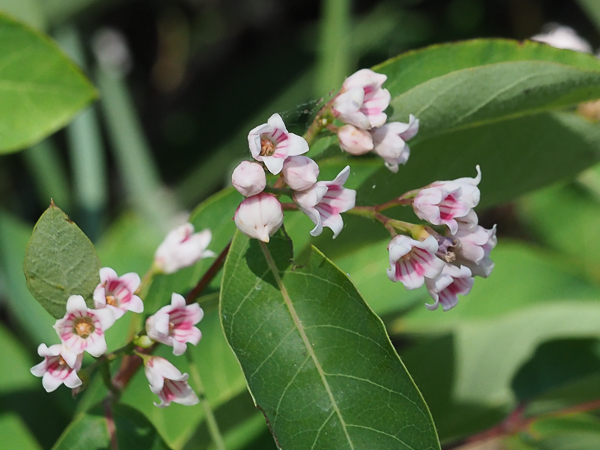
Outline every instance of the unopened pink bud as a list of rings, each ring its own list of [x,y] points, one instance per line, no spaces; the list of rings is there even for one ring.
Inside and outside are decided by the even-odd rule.
[[[362,155],[372,150],[373,150],[373,139],[371,133],[365,130],[359,129],[352,125],[343,125],[338,132],[338,136],[340,147],[345,151],[353,155]]]
[[[304,156],[294,156],[286,159],[283,166],[282,172],[284,180],[290,188],[296,191],[303,191],[309,189],[316,183],[319,173],[319,168],[316,162],[309,158]]]
[[[249,237],[258,239],[264,242],[269,242],[271,236],[279,229],[283,222],[283,209],[281,203],[272,195],[264,193],[259,194],[245,199],[237,208],[234,218],[237,228]]]
[[[243,196],[248,197],[258,194],[263,191],[266,185],[266,176],[264,170],[260,165],[260,164],[248,161],[242,161],[233,172],[232,177],[232,184]]]

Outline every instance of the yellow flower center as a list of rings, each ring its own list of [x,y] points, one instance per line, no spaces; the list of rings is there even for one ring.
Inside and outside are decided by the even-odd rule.
[[[115,297],[111,295],[107,295],[106,298],[106,303],[109,305],[116,307],[118,307],[118,303]]]
[[[261,147],[260,156],[272,156],[275,151],[276,147],[276,145],[274,142],[267,138],[261,137]]]
[[[83,338],[87,338],[95,331],[95,327],[93,324],[92,318],[88,316],[89,317],[85,317],[79,318],[75,321],[73,328],[74,333]]]

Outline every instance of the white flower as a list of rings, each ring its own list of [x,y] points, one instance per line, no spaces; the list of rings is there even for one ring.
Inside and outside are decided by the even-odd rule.
[[[239,230],[251,238],[255,238],[265,242],[269,242],[271,236],[280,228],[283,223],[283,209],[281,204],[277,198],[264,192],[248,198],[241,202],[236,211],[234,217],[235,223]]]
[[[160,403],[155,405],[162,408],[169,406],[171,402],[187,405],[193,405],[199,402],[198,398],[187,382],[188,378],[188,374],[182,374],[175,366],[165,359],[160,357],[152,356],[145,359],[145,374],[150,384],[150,388],[153,393],[158,395],[160,399]]]
[[[338,136],[340,147],[345,151],[356,156],[365,154],[372,150],[373,150],[373,137],[369,131],[357,128],[352,125],[344,125],[338,129]]]
[[[403,235],[399,235],[394,237],[388,245],[390,267],[387,271],[388,278],[394,282],[400,281],[408,290],[417,289],[423,285],[425,278],[434,278],[438,276],[446,264],[435,256],[438,249],[438,244],[436,240],[433,236],[429,236],[423,241],[418,241]]]
[[[173,273],[182,268],[190,266],[196,263],[200,259],[208,257],[214,257],[215,253],[207,249],[212,237],[211,231],[207,229],[194,234],[194,225],[187,223],[169,232],[156,251],[154,259],[155,266],[162,272],[168,274]]]
[[[555,48],[572,50],[584,53],[592,53],[592,47],[588,42],[579,36],[575,30],[569,27],[555,24],[551,24],[551,28],[549,32],[536,35],[531,38],[531,40],[547,44]]]
[[[196,303],[186,305],[185,297],[173,292],[171,304],[163,307],[147,319],[146,326],[147,333],[150,338],[154,340],[173,347],[173,354],[178,356],[184,353],[187,348],[186,343],[191,343],[196,346],[201,338],[201,331],[195,326],[203,317],[204,313],[200,306]]]
[[[494,267],[494,263],[490,258],[490,252],[497,245],[496,228],[495,224],[490,231],[478,225],[473,227],[465,226],[459,226],[458,232],[450,237],[458,240],[458,244],[454,248],[454,252],[456,256],[456,264],[461,264],[467,266],[471,270],[472,274],[486,278],[490,275]]]
[[[243,196],[247,197],[255,195],[263,191],[266,185],[266,176],[263,168],[258,163],[247,161],[242,161],[232,173],[232,184]]]
[[[111,309],[107,308],[97,309],[92,309],[88,308],[83,297],[79,295],[73,295],[68,298],[66,308],[67,312],[64,318],[57,320],[54,327],[63,345],[61,355],[70,367],[75,367],[78,355],[86,351],[93,356],[98,357],[104,354],[107,350],[107,346],[105,338],[105,331],[112,326],[115,321],[114,315]]]
[[[389,105],[391,98],[389,91],[381,88],[388,76],[376,73],[368,69],[362,69],[347,78],[343,84],[340,95],[335,99],[332,107],[333,115],[343,122],[364,130],[368,130],[374,127],[379,127],[383,125],[387,119],[387,115],[383,112]]]
[[[135,293],[139,286],[141,281],[139,275],[135,273],[128,273],[120,277],[117,274],[112,268],[105,267],[100,270],[100,283],[95,289],[93,296],[96,309],[107,307],[111,309],[116,319],[121,318],[127,310],[137,313],[143,312],[144,308],[143,302]]]
[[[315,183],[313,187],[305,191],[294,193],[293,198],[300,210],[306,214],[314,222],[315,228],[309,233],[313,236],[317,236],[321,234],[324,227],[329,227],[334,233],[334,239],[340,233],[343,228],[343,220],[340,213],[345,212],[355,207],[356,191],[345,188],[342,185],[347,181],[350,171],[350,166],[346,166],[338,175],[335,180],[327,182],[323,181]]]
[[[415,212],[418,217],[435,225],[447,225],[452,233],[456,233],[458,229],[458,222],[455,220],[469,215],[472,209],[479,203],[480,197],[480,192],[477,186],[481,179],[481,172],[478,165],[476,168],[478,174],[476,178],[462,178],[451,181],[438,181],[421,190],[415,197],[413,203],[413,207]]]
[[[433,304],[426,304],[427,309],[432,310],[436,310],[441,303],[444,311],[452,309],[458,302],[458,294],[467,295],[470,291],[474,282],[470,269],[464,266],[459,267],[451,265],[445,265],[440,275],[434,279],[426,279],[425,282],[429,293],[435,301]]]
[[[248,140],[251,153],[255,160],[262,161],[271,173],[278,174],[282,169],[285,159],[290,156],[296,156],[305,153],[309,150],[308,144],[304,138],[293,133],[288,132],[282,119],[279,114],[273,114],[269,119],[267,124],[260,125],[251,130],[248,136]]]
[[[410,149],[406,142],[417,134],[419,127],[419,121],[412,113],[409,117],[409,123],[395,122],[388,123],[379,128],[371,130],[374,146],[373,151],[384,159],[386,167],[395,173],[398,171],[398,165],[407,163],[410,153]]]
[[[63,348],[62,344],[58,344],[48,347],[44,344],[40,344],[38,351],[39,356],[45,358],[42,362],[31,368],[31,373],[38,377],[42,377],[42,382],[44,389],[48,392],[52,392],[58,388],[63,383],[70,388],[75,388],[81,385],[82,382],[76,373],[81,367],[83,357],[82,353],[76,356],[72,366],[71,367],[61,355]]]
[[[319,172],[319,168],[316,162],[309,158],[304,156],[294,156],[286,159],[284,163],[282,171],[283,179],[290,188],[297,191],[302,191],[311,188],[316,183]]]

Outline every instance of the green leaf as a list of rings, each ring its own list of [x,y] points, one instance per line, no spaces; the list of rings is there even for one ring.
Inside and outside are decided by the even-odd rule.
[[[35,144],[49,134],[59,129],[69,122],[78,110],[97,97],[97,92],[79,70],[48,37],[0,13],[0,118],[0,153],[13,152]]]
[[[57,450],[85,450],[113,448],[108,431],[109,423],[107,416],[111,419],[116,431],[115,435],[118,448],[132,450],[168,450],[169,448],[152,425],[141,412],[127,405],[114,404],[108,412],[105,406],[100,405],[77,417],[65,431],[52,449]]]
[[[592,55],[557,49],[541,43],[482,39],[453,44],[438,45],[405,54],[376,66],[374,70],[389,75],[386,85],[392,96],[393,113],[388,120],[406,119],[411,112],[421,119],[420,139],[456,129],[476,126],[486,122],[501,120],[511,117],[555,109],[600,97],[600,89],[596,80],[600,75],[600,62]]]
[[[82,295],[91,307],[93,291],[100,281],[99,274],[101,263],[96,253],[93,245],[81,230],[56,206],[52,203],[37,222],[26,250],[24,270],[27,281],[27,287],[39,303],[55,318],[64,317],[67,300],[72,295]]]
[[[221,295],[221,317],[226,336],[241,364],[257,406],[263,411],[280,446],[285,449],[316,448],[375,448],[382,449],[417,448],[421,449],[440,448],[427,406],[392,346],[381,321],[368,307],[347,277],[315,248],[303,266],[293,265],[291,241],[280,231],[267,246],[236,232],[225,267]]]

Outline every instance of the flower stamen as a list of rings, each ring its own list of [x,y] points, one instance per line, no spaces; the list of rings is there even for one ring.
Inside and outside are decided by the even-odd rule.
[[[74,333],[81,337],[85,339],[89,337],[95,330],[95,326],[94,325],[91,317],[87,316],[88,317],[83,317],[76,320],[74,324],[73,329]]]
[[[272,156],[274,153],[276,149],[276,143],[274,143],[271,139],[261,136],[261,145],[260,156]]]

